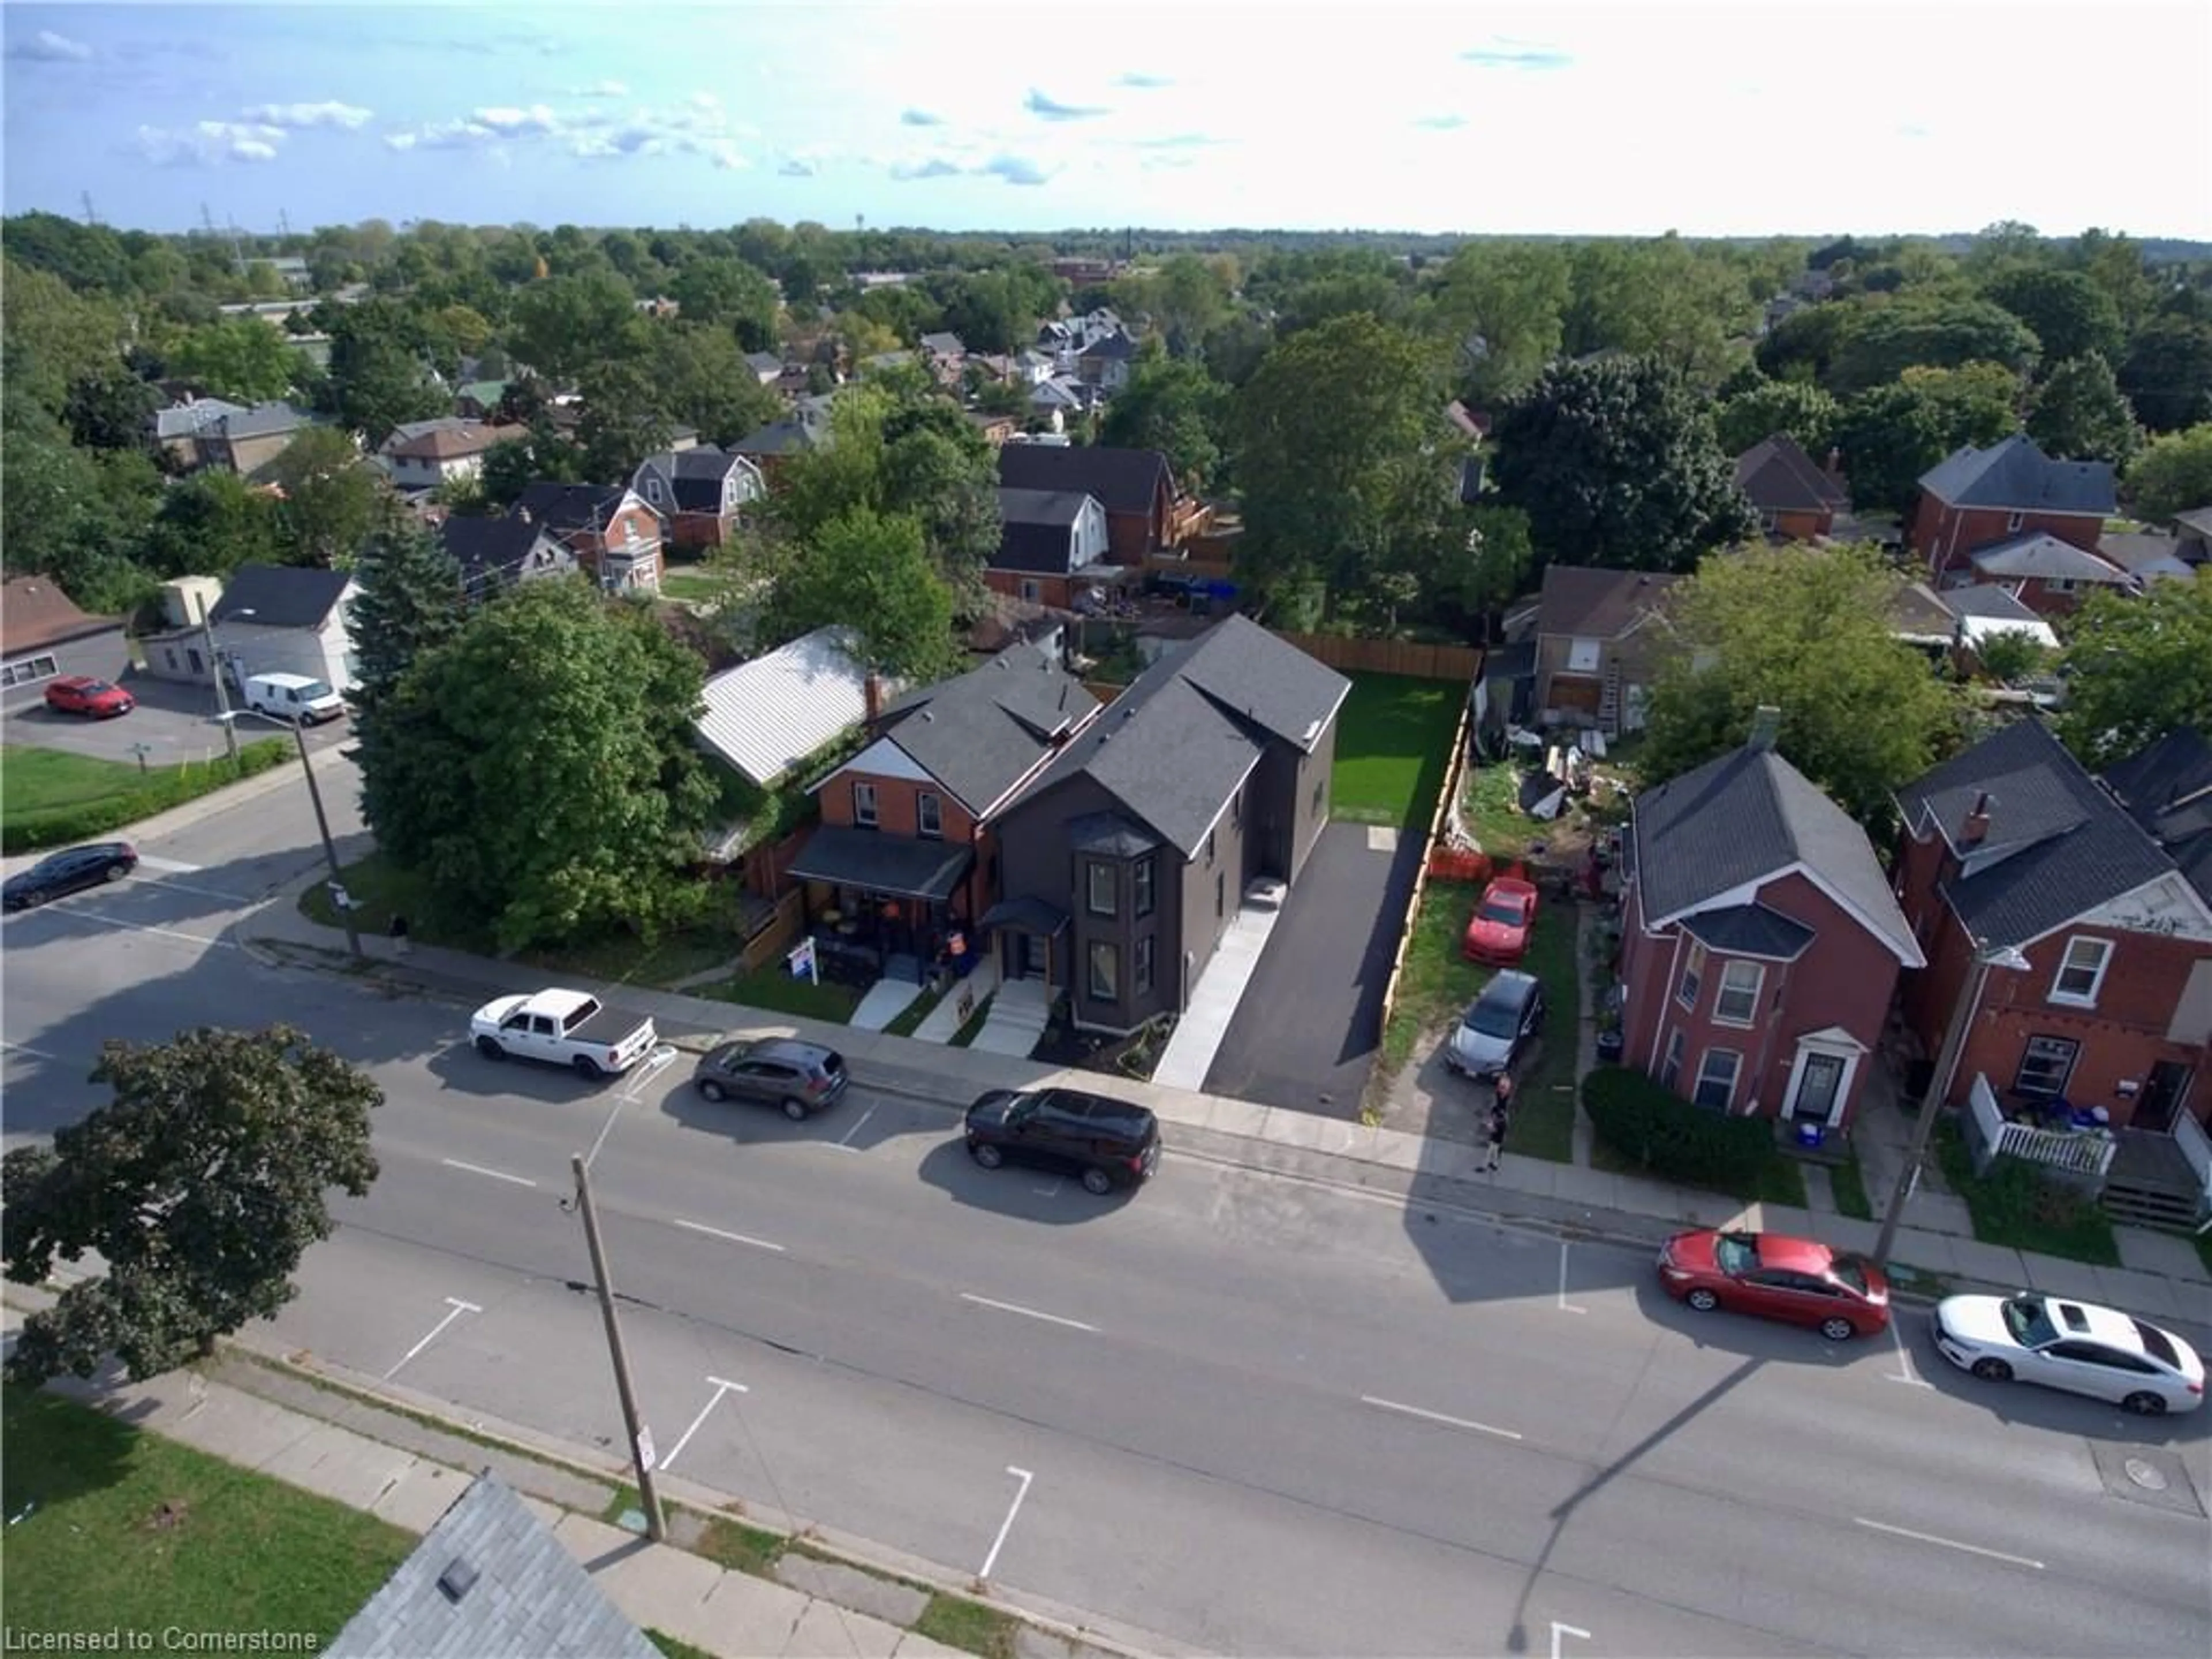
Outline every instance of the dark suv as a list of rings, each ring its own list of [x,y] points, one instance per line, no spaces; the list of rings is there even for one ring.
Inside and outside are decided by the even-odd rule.
[[[850,1082],[842,1055],[830,1048],[793,1039],[769,1038],[728,1042],[702,1056],[695,1068],[693,1087],[706,1099],[715,1102],[735,1098],[778,1105],[787,1117],[797,1122],[836,1102]]]
[[[1158,1120],[1150,1109],[1116,1099],[1055,1087],[1035,1091],[992,1091],[980,1097],[967,1111],[965,1144],[977,1164],[988,1170],[1010,1161],[1078,1176],[1086,1190],[1097,1195],[1144,1182],[1156,1169],[1161,1148]]]

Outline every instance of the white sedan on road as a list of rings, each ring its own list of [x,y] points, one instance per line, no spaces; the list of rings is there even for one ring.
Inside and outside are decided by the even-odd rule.
[[[2200,1358],[2181,1338],[2128,1314],[2089,1304],[2027,1292],[2007,1297],[1964,1294],[1943,1299],[1935,1312],[1935,1333],[1938,1348],[1950,1362],[1984,1381],[2024,1381],[2112,1402],[2143,1416],[2193,1410],[2203,1402],[2206,1371]]]

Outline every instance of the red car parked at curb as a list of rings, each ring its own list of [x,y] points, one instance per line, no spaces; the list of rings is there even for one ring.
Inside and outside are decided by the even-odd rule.
[[[1538,890],[1531,882],[1514,877],[1499,877],[1489,881],[1469,922],[1463,940],[1463,955],[1470,961],[1492,966],[1510,967],[1517,965],[1525,955],[1538,904]]]
[[[1870,1260],[1813,1241],[1775,1234],[1702,1230],[1677,1234],[1662,1244],[1656,1263],[1661,1284],[1668,1294],[1699,1312],[1723,1308],[1816,1328],[1827,1340],[1838,1342],[1881,1333],[1889,1325],[1889,1286],[1879,1266]]]
[[[51,681],[45,689],[44,698],[47,707],[56,712],[82,714],[100,719],[126,714],[135,708],[135,700],[126,690],[108,682],[85,676],[68,676]]]

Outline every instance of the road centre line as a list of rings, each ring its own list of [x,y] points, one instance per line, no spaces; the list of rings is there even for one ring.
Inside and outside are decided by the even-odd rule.
[[[1099,1328],[1082,1322],[963,1291],[958,1293],[961,1299],[975,1304],[1088,1333],[1097,1334]]]
[[[1867,1528],[1925,1544],[1943,1547],[2036,1571],[2045,1571],[2045,1564],[2041,1561],[1882,1522],[1863,1517],[1853,1517],[1855,1523]]]
[[[1020,1486],[978,1575],[979,1579],[988,1580],[1034,1478],[1033,1473],[1014,1466],[1006,1466],[1006,1473],[1018,1478]]]
[[[418,1355],[450,1325],[465,1313],[481,1313],[483,1310],[478,1305],[456,1297],[447,1297],[449,1310],[444,1317],[391,1368],[382,1375],[381,1380],[389,1381],[407,1364]]]
[[[447,1167],[534,1189],[538,1184],[535,1181],[483,1166],[450,1158],[441,1158],[441,1163]]]
[[[710,1376],[706,1379],[714,1388],[714,1393],[665,1456],[659,1461],[659,1467],[664,1472],[672,1466],[691,1438],[726,1393],[733,1391],[740,1394],[750,1392],[745,1385]]]
[[[780,1254],[786,1253],[786,1247],[771,1242],[720,1229],[680,1218],[672,1218],[673,1224],[683,1229],[714,1237],[729,1242]]]
[[[1361,1395],[1361,1402],[1382,1410],[1400,1413],[1444,1425],[1472,1431],[1516,1442],[1524,1437],[1518,1432],[1370,1395]]]

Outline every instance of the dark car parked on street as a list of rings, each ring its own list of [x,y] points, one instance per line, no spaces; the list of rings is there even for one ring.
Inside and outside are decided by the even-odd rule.
[[[850,1083],[842,1056],[830,1048],[794,1039],[771,1038],[728,1042],[701,1057],[695,1068],[693,1085],[701,1097],[713,1102],[738,1099],[777,1105],[787,1117],[797,1122],[833,1104],[845,1091]]]
[[[970,1156],[983,1168],[994,1169],[1009,1161],[1078,1176],[1087,1191],[1099,1195],[1147,1180],[1157,1167],[1161,1146],[1157,1119],[1150,1109],[1126,1102],[1067,1089],[1054,1088],[1031,1091],[991,1091],[978,1097],[966,1114],[964,1136]]]
[[[0,905],[9,911],[22,910],[73,893],[125,878],[138,866],[138,854],[129,842],[117,842],[87,845],[55,853],[7,880],[0,890]]]

